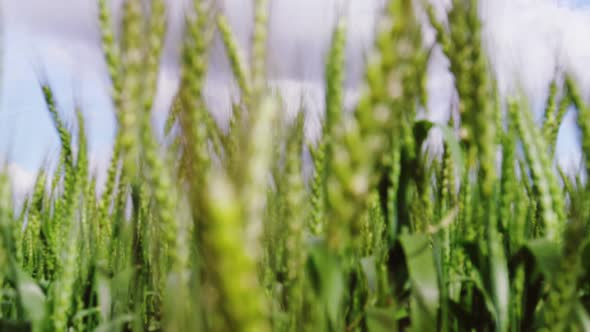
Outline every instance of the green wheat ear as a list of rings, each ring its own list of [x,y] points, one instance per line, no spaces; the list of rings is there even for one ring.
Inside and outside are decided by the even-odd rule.
[[[549,128],[553,128],[557,125],[555,116],[556,118],[555,110],[557,106],[557,97],[558,91],[557,80],[555,77],[551,82],[549,88],[549,95],[545,107],[544,114],[545,120],[543,124],[543,130],[547,140],[549,141],[550,137],[546,132],[552,130]]]
[[[319,235],[324,227],[324,213],[327,195],[326,180],[327,176],[329,157],[334,136],[335,125],[339,123],[343,107],[344,59],[344,50],[346,43],[346,31],[344,21],[340,20],[333,33],[331,48],[326,63],[326,114],[322,130],[322,135],[316,147],[310,147],[314,164],[314,173],[312,181],[312,194],[311,199],[313,208],[311,214],[310,226],[314,234]]]
[[[81,110],[77,108],[76,112],[76,116],[78,124],[78,153],[76,163],[76,167],[80,181],[81,186],[86,192],[88,184],[89,169],[88,150],[88,144],[86,134],[86,127],[84,117]]]
[[[141,104],[143,89],[142,79],[144,50],[142,45],[143,25],[141,2],[140,0],[129,0],[124,3],[122,32],[121,53],[122,74],[121,79],[121,102],[117,111],[119,114],[119,131],[122,155],[123,157],[123,172],[126,177],[134,178],[137,174],[137,169],[139,132],[138,119],[141,109]]]
[[[107,0],[99,0],[99,20],[102,43],[102,47],[112,85],[112,90],[111,94],[116,110],[115,114],[119,123],[121,122],[121,113],[118,111],[121,107],[122,85],[122,66],[121,61],[120,48],[115,39],[112,17]],[[109,210],[114,199],[115,187],[122,148],[121,141],[121,134],[118,134],[115,141],[110,163],[107,172],[107,178],[100,202],[99,215],[99,248],[106,248],[106,239],[111,237],[110,222],[107,220],[109,215]]]
[[[53,249],[57,255],[57,274],[61,279],[53,289],[54,295],[53,312],[51,317],[53,326],[56,330],[64,330],[66,327],[76,270],[77,246],[76,240],[79,236],[71,229],[78,229],[79,225],[75,221],[74,214],[78,207],[79,195],[79,170],[74,163],[72,149],[72,137],[59,116],[52,91],[47,85],[42,87],[44,98],[51,116],[60,138],[64,163],[64,189],[59,206],[55,213],[55,226],[52,227],[50,235],[55,240]]]
[[[569,97],[572,103],[578,111],[578,124],[581,130],[582,134],[582,150],[584,154],[586,162],[586,174],[590,174],[590,164],[588,161],[590,157],[590,107],[585,104],[580,93],[579,89],[571,76],[567,76],[565,82]]]
[[[188,239],[185,232],[181,232],[180,221],[177,217],[177,199],[176,191],[173,187],[172,174],[171,169],[167,167],[159,153],[151,122],[151,112],[153,97],[156,91],[156,80],[158,72],[159,59],[162,51],[165,34],[165,24],[166,10],[164,1],[157,0],[152,2],[150,21],[150,29],[148,51],[149,56],[145,60],[146,70],[144,76],[146,80],[145,84],[143,109],[139,115],[139,120],[141,151],[141,158],[148,181],[156,206],[156,214],[159,218],[159,231],[162,236],[167,258],[171,265],[171,270],[178,276],[180,284],[179,289],[188,289],[188,281],[183,278],[184,272],[188,267],[188,254],[184,247]]]
[[[56,235],[68,230],[71,226],[71,217],[75,210],[76,191],[78,178],[78,172],[75,166],[72,148],[72,135],[66,128],[58,113],[52,90],[47,84],[42,89],[46,104],[58,134],[61,144],[61,156],[63,156],[64,174],[64,185],[63,194],[59,201],[59,206],[55,212],[55,224],[52,228],[50,237],[57,241],[56,248],[61,249],[63,244],[61,236],[56,238]],[[59,178],[60,174],[54,175]]]
[[[563,200],[557,184],[557,180],[553,171],[546,148],[545,141],[539,129],[534,123],[531,117],[531,113],[528,108],[519,108],[518,103],[514,101],[510,101],[509,110],[512,121],[516,123],[523,145],[525,156],[530,167],[534,183],[536,189],[538,202],[540,208],[546,236],[553,241],[560,242],[565,221]]]
[[[549,331],[590,330],[587,298],[589,241],[588,162],[575,176],[554,165],[555,145],[560,124],[570,105],[578,110],[584,157],[589,159],[589,108],[579,87],[570,75],[550,82],[543,127],[536,126],[528,105],[520,99],[499,100],[497,84],[490,73],[481,40],[482,23],[477,14],[479,0],[453,0],[445,26],[435,19],[433,9],[410,0],[389,0],[376,35],[374,53],[368,58],[365,83],[354,115],[343,112],[346,33],[345,20],[337,21],[325,60],[326,114],[320,142],[311,149],[315,172],[308,191],[303,176],[304,115],[301,111],[291,125],[284,124],[277,96],[267,88],[266,59],[270,0],[254,0],[252,52],[243,55],[226,19],[215,12],[213,1],[192,0],[184,31],[179,89],[167,121],[162,149],[151,120],[166,26],[166,0],[125,0],[120,42],[115,38],[109,0],[96,0],[106,67],[112,84],[111,96],[119,126],[103,194],[96,197],[97,176],[89,171],[90,150],[85,119],[75,103],[71,121],[60,108],[49,85],[41,88],[60,146],[58,165],[44,165],[35,177],[33,190],[16,209],[11,186],[12,168],[0,170],[0,330],[65,331],[292,331],[485,330],[510,331],[542,329]],[[444,138],[441,159],[422,146],[433,124],[419,118],[427,98],[424,84],[429,51],[425,49],[419,16],[425,8],[450,64],[459,98],[459,115],[440,128]],[[217,32],[225,49],[242,97],[234,107],[229,134],[221,134],[202,96],[213,36]]]
[[[335,141],[337,139],[335,131],[336,126],[340,125],[340,121],[343,111],[343,93],[344,77],[346,34],[346,29],[344,20],[340,20],[334,30],[332,37],[332,42],[326,63],[326,113],[323,130],[323,134],[315,153],[318,158],[318,168],[314,171],[317,173],[316,177],[320,187],[317,194],[317,208],[321,207],[326,208],[329,203],[328,198],[327,175],[331,168],[331,163],[333,158]],[[342,237],[338,233],[343,228],[337,224],[337,221],[328,219],[326,226],[327,237],[330,242],[339,241],[335,239]],[[319,211],[315,212],[316,218],[322,217],[322,213]],[[321,227],[324,222],[317,220],[317,227]]]
[[[166,4],[164,0],[152,0],[148,22],[149,27],[147,48],[145,60],[144,75],[144,83],[145,87],[143,91],[143,111],[149,113],[153,105],[153,101],[157,91],[157,82],[159,71],[160,57],[161,59],[166,33]]]
[[[298,317],[297,311],[303,309],[297,306],[302,305],[302,295],[303,289],[300,288],[302,284],[303,276],[301,272],[304,268],[304,261],[306,256],[304,242],[304,235],[305,227],[304,218],[306,215],[306,194],[304,184],[301,155],[303,146],[303,131],[304,118],[303,111],[298,116],[290,131],[287,141],[286,156],[287,156],[285,173],[286,189],[285,197],[286,203],[286,210],[288,214],[286,221],[289,237],[286,245],[289,258],[287,269],[292,272],[289,277],[292,283],[292,288],[291,293],[294,317]]]
[[[251,80],[251,74],[245,61],[244,56],[238,45],[236,38],[226,17],[220,14],[217,18],[216,22],[218,30],[220,33],[227,55],[229,59],[232,71],[240,89],[242,99],[244,104],[248,105],[252,93]]]
[[[182,55],[181,83],[178,95],[180,104],[178,117],[183,138],[181,146],[183,150],[180,165],[179,175],[189,179],[190,185],[189,195],[195,219],[202,212],[203,199],[202,192],[207,178],[211,160],[208,148],[208,141],[210,134],[207,129],[207,110],[202,94],[205,81],[208,59],[208,48],[210,44],[210,36],[202,31],[210,31],[209,11],[202,2],[194,1],[194,15],[187,18],[187,31],[186,40],[183,46]]]
[[[519,197],[519,185],[516,173],[516,139],[518,134],[517,130],[517,126],[515,122],[510,119],[507,130],[502,137],[501,191],[500,214],[500,219],[503,224],[511,230],[511,248],[516,248],[524,242],[526,225],[522,224],[518,218],[512,218],[513,214],[517,212]]]
[[[63,151],[62,153],[64,157],[64,162],[66,166],[72,169],[74,168],[74,164],[72,148],[72,138],[70,133],[66,127],[58,112],[57,107],[52,89],[47,85],[43,85],[42,89],[44,100],[51,117],[53,124],[57,131]]]
[[[267,186],[267,177],[272,165],[272,154],[274,146],[269,134],[276,125],[278,116],[278,102],[272,97],[265,97],[260,104],[259,109],[253,114],[250,131],[247,140],[248,143],[242,160],[246,166],[244,173],[244,180],[239,182],[241,198],[243,196],[245,211],[244,220],[246,229],[247,247],[248,255],[257,259],[260,255],[259,240],[263,225],[262,223]]]
[[[116,107],[119,108],[122,87],[121,82],[121,74],[120,51],[115,38],[111,14],[108,4],[108,0],[98,0],[99,12],[99,20],[103,52],[112,84],[112,94]]]
[[[266,318],[266,302],[257,278],[256,263],[247,250],[247,242],[243,236],[243,209],[238,198],[238,194],[234,186],[228,181],[229,177],[214,169],[208,179],[206,211],[209,223],[202,230],[204,259],[217,295],[218,316],[214,321],[218,325],[215,330],[262,331],[270,331]]]
[[[571,102],[569,98],[566,93],[561,99],[558,105],[557,113],[555,117],[555,125],[550,130],[548,136],[548,142],[554,147],[552,148],[554,155],[556,150],[555,146],[559,129],[567,112]]]
[[[238,157],[242,139],[245,134],[245,122],[247,114],[242,114],[248,112],[252,106],[253,98],[252,75],[242,52],[238,45],[236,38],[226,17],[222,15],[218,15],[216,22],[217,28],[221,36],[230,65],[231,70],[240,90],[240,99],[241,103],[238,107],[234,107],[230,120],[230,125],[226,147],[226,151],[229,157],[229,164],[233,164]]]
[[[311,231],[314,235],[319,235],[322,233],[324,226],[324,217],[326,194],[326,178],[324,173],[326,160],[325,146],[325,142],[321,141],[315,146],[317,147],[309,146],[313,161],[314,171],[311,186],[311,204],[312,208],[310,216],[309,227]]]
[[[267,50],[269,9],[270,1],[268,0],[255,0],[254,5],[254,23],[252,41],[251,69],[252,77],[252,88],[255,98],[261,98],[261,94],[265,88],[266,80],[266,68]]]

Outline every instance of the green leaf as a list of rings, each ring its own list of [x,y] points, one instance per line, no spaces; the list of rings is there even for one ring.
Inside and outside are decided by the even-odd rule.
[[[496,331],[508,331],[509,327],[510,307],[510,282],[508,265],[504,248],[502,236],[498,232],[498,218],[495,212],[499,208],[495,202],[499,202],[499,197],[500,193],[499,186],[496,186],[491,202],[485,203],[487,211],[487,239],[488,245],[490,293],[492,294],[494,302],[496,325]]]
[[[128,314],[127,314],[119,316],[111,321],[106,322],[98,326],[95,330],[95,332],[101,332],[116,331],[121,330],[122,327],[127,324],[132,322],[136,319],[134,315]]]
[[[96,287],[98,304],[102,321],[108,321],[110,318],[110,312],[112,304],[112,297],[111,290],[110,279],[102,273],[96,273]]]
[[[586,241],[586,243],[582,245],[581,255],[581,259],[582,265],[587,275],[590,276],[590,241]]]
[[[21,273],[18,284],[18,290],[22,305],[27,318],[31,320],[34,326],[37,327],[42,323],[46,315],[46,298],[40,287],[29,277]]]
[[[495,314],[496,310],[489,290],[486,286],[486,277],[489,277],[486,271],[488,271],[488,256],[482,252],[480,247],[475,241],[459,241],[457,244],[462,248],[468,259],[471,263],[473,267],[468,276],[466,276],[466,280],[471,281],[482,297],[488,315]]]
[[[19,321],[0,319],[0,331],[21,332],[28,332],[32,331],[32,327],[30,322],[24,321]]]
[[[373,292],[377,290],[377,274],[375,257],[373,256],[361,258],[360,262],[363,273],[367,281],[367,286],[370,291]]]
[[[75,314],[72,318],[73,321],[81,320],[82,319],[91,316],[97,315],[100,313],[100,309],[97,307],[91,307],[93,308],[84,309],[77,312]]]
[[[582,327],[582,331],[590,331],[590,316],[585,309],[582,304],[578,302],[576,306],[576,314],[578,318],[580,326]]]
[[[400,242],[406,257],[407,264],[412,291],[412,295],[410,305],[411,329],[414,331],[435,331],[437,327],[437,312],[439,304],[439,293],[436,269],[434,259],[428,237],[422,234],[413,234],[400,236]]]
[[[442,135],[453,161],[456,166],[454,168],[457,173],[457,178],[461,179],[464,171],[464,162],[463,151],[458,137],[450,127],[444,124],[435,123],[428,120],[419,120],[414,123],[413,130],[417,148],[420,148],[428,136],[429,131],[433,128],[437,128],[441,130]]]
[[[338,322],[342,322],[342,308],[345,291],[345,284],[344,275],[337,257],[329,251],[327,247],[323,244],[319,244],[312,249],[310,253],[310,258],[308,266],[309,272],[311,277],[312,285],[324,306],[326,313],[331,324],[334,327],[338,326]]]
[[[546,278],[551,279],[556,272],[558,273],[560,269],[560,265],[561,253],[559,245],[546,239],[536,239],[528,242],[525,246],[534,257],[536,265]]]
[[[493,237],[489,238],[490,264],[491,292],[494,298],[497,327],[497,331],[507,331],[509,327],[509,313],[510,283],[507,263],[502,244],[499,238]]]
[[[397,310],[391,307],[387,308],[370,307],[366,309],[366,317],[367,327],[369,332],[388,332],[394,330],[394,327],[398,325],[398,320],[399,320],[407,316],[407,312],[403,309]]]
[[[561,253],[559,245],[546,239],[535,239],[527,242],[511,257],[509,266],[511,271],[515,271],[520,265],[524,266],[526,274],[525,281],[525,289],[526,299],[521,310],[521,322],[523,329],[533,329],[536,325],[537,309],[540,302],[543,298],[543,290],[542,286],[547,280],[551,280],[554,274],[560,272],[559,268]]]
[[[458,328],[458,331],[481,331],[486,329],[494,324],[493,319],[489,310],[479,310],[482,308],[476,308],[451,300],[449,303],[449,308],[453,317],[455,317]],[[470,300],[482,299],[485,295],[481,294],[481,289],[476,287],[470,296]]]
[[[14,265],[12,268],[14,273],[7,275],[7,280],[15,285],[16,285],[16,296],[19,307],[19,312],[23,313],[25,317],[17,317],[20,318],[29,320],[32,325],[35,329],[35,331],[39,330],[46,317],[46,296],[38,284],[25,272]],[[4,331],[1,328],[0,331]]]

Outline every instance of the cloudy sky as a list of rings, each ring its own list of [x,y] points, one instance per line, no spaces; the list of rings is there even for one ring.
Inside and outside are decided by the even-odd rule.
[[[115,132],[113,111],[108,97],[109,89],[100,47],[96,15],[96,0],[1,0],[3,4],[2,69],[2,94],[0,114],[0,155],[9,157],[11,173],[19,191],[25,191],[30,185],[36,171],[45,160],[55,158],[59,145],[40,94],[39,79],[47,79],[55,90],[60,110],[66,119],[71,119],[76,103],[82,107],[89,129],[92,164],[99,172],[105,168]],[[481,0],[486,42],[494,68],[500,79],[504,92],[509,93],[517,86],[523,87],[536,110],[540,109],[546,97],[548,84],[558,67],[573,72],[586,92],[590,92],[590,0]],[[348,47],[347,102],[354,104],[356,85],[363,73],[363,58],[370,47],[375,18],[382,0],[273,0],[271,5],[269,71],[274,85],[293,101],[304,100],[310,113],[306,130],[313,137],[322,110],[323,94],[323,57],[326,51],[334,21],[339,13],[348,14]],[[182,0],[170,1],[169,16],[170,32],[159,78],[159,91],[156,102],[156,121],[161,120],[177,85],[177,67],[176,58],[184,4]],[[233,85],[221,45],[216,41],[205,95],[221,124],[227,117]],[[434,52],[429,71],[429,117],[438,121],[445,121],[452,94],[452,86],[447,61],[438,49]],[[250,0],[224,0],[224,7],[241,45],[247,47],[252,19]],[[580,157],[574,111],[568,113],[559,136],[558,160],[565,164],[575,164]],[[295,113],[295,102],[287,106],[285,112]],[[436,0],[435,5],[442,9],[448,1]],[[426,31],[426,41],[432,41],[432,31]],[[116,12],[121,0],[111,3]]]

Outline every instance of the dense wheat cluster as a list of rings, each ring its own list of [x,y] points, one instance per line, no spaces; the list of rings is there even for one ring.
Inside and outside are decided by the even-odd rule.
[[[7,172],[0,176],[0,331],[427,331],[590,331],[590,186],[583,179],[590,175],[590,110],[570,73],[559,73],[551,85],[542,126],[537,125],[525,99],[518,95],[500,96],[483,46],[477,0],[455,0],[443,18],[422,1],[391,0],[382,11],[372,55],[368,57],[363,95],[353,113],[343,111],[343,87],[345,80],[346,17],[338,20],[325,61],[325,113],[321,138],[312,144],[303,135],[304,112],[287,122],[278,96],[268,88],[266,66],[269,1],[256,0],[251,51],[247,55],[238,45],[229,22],[213,1],[194,0],[186,19],[182,49],[180,86],[169,114],[163,141],[152,127],[151,116],[166,25],[166,0],[125,0],[118,34],[107,0],[97,0],[103,50],[110,77],[118,130],[104,190],[98,192],[96,178],[90,171],[83,111],[74,119],[63,119],[49,84],[40,86],[62,146],[57,170],[39,169],[34,189],[20,210],[14,212]],[[417,119],[428,97],[424,84],[430,54],[422,39],[424,24],[418,17],[427,18],[451,66],[459,102],[447,125]],[[202,96],[213,35],[220,34],[241,97],[234,106],[229,130],[219,128]],[[556,134],[569,106],[576,107],[586,167],[572,177],[554,165]],[[431,156],[422,146],[432,130],[442,133],[442,155]],[[315,173],[305,180],[302,171],[306,151],[311,152]]]

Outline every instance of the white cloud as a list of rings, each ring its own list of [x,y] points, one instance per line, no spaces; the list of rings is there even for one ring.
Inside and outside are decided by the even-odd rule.
[[[42,34],[46,36],[55,36],[61,39],[86,41],[96,28],[95,22],[96,12],[96,0],[62,0],[49,2],[44,0],[21,0],[19,1],[9,0],[2,2],[3,8],[3,15],[6,19],[6,28],[9,32],[19,30],[31,35],[35,35]]]
[[[590,95],[590,58],[590,45],[587,41],[590,34],[590,9],[574,9],[549,0],[485,0],[486,35],[492,62],[500,81],[500,86],[505,94],[514,93],[514,88],[523,88],[535,111],[539,117],[548,92],[548,87],[557,69],[573,74],[580,85],[581,91],[587,99]],[[569,112],[560,130],[557,147],[557,158],[563,167],[570,170],[578,167],[581,159],[581,152],[575,120],[575,113]]]
[[[523,0],[485,0],[485,13],[486,27],[485,31],[492,61],[500,79],[502,88],[506,90],[515,88],[516,84],[521,84],[531,99],[542,100],[546,90],[546,85],[553,77],[557,66],[569,71],[579,74],[586,92],[590,86],[590,75],[582,73],[590,62],[590,47],[586,41],[590,30],[590,10],[574,9],[562,6],[553,1],[543,0],[539,1]],[[519,83],[513,79],[517,75]]]
[[[489,50],[493,67],[499,78],[504,92],[508,93],[521,85],[536,109],[544,103],[548,84],[558,65],[574,73],[586,95],[590,94],[590,48],[590,9],[574,9],[550,0],[481,0],[486,44]],[[338,13],[348,14],[347,77],[347,98],[354,101],[359,90],[357,84],[363,76],[363,58],[372,43],[375,19],[382,0],[275,0],[271,3],[269,46],[269,70],[272,85],[296,105],[286,105],[285,112],[292,114],[301,99],[310,113],[306,130],[309,136],[318,135],[320,118],[323,113],[323,86],[324,56],[328,47],[334,22]],[[108,82],[105,76],[97,29],[95,0],[57,0],[50,2],[39,0],[4,1],[8,32],[14,39],[25,39],[12,42],[31,45],[20,48],[15,61],[28,61],[27,49],[39,49],[39,56],[62,77],[73,78],[91,87]],[[230,113],[231,99],[236,93],[221,43],[217,38],[213,51],[205,96],[218,122],[225,124]],[[155,101],[156,110],[167,109],[178,83],[176,63],[180,30],[186,2],[169,0],[170,5],[169,16],[171,35],[167,41],[166,55],[159,80],[160,91]],[[438,47],[433,53],[428,82],[430,119],[445,122],[453,96],[452,77],[448,71],[448,63]],[[224,7],[241,46],[246,47],[250,37],[252,15],[251,1],[237,0],[225,0]],[[569,139],[560,136],[560,158],[566,160],[575,159],[576,148],[568,148],[575,139],[571,134]],[[561,133],[573,132],[574,120],[567,120]],[[435,0],[440,11],[449,5],[449,0]],[[426,41],[432,41],[432,30],[427,30]],[[113,8],[119,8],[121,1],[112,1]],[[111,112],[106,108],[92,112]],[[100,121],[93,121],[90,126],[97,126]],[[102,129],[93,136],[102,135]]]
[[[27,193],[31,192],[35,183],[36,175],[34,172],[29,171],[14,163],[10,163],[7,168],[8,176],[9,176],[15,199],[16,203],[22,202]]]

